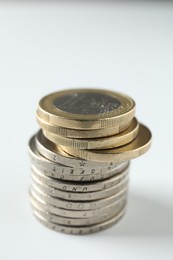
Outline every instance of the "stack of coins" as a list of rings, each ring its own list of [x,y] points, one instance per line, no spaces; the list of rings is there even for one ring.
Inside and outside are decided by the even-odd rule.
[[[48,227],[57,231],[73,234],[85,234],[99,231],[106,228],[119,221],[125,213],[127,204],[128,176],[130,160],[143,154],[149,149],[151,142],[151,134],[148,128],[138,122],[135,116],[135,102],[129,97],[116,92],[94,89],[74,89],[54,93],[42,98],[39,103],[37,113],[37,120],[41,128],[29,141],[29,152],[31,159],[32,182],[30,188],[30,201],[32,208],[34,214],[39,221]]]

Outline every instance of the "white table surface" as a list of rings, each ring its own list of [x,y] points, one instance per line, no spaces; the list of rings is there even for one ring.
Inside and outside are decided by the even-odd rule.
[[[172,166],[173,158],[173,2],[111,1],[30,1],[1,1],[0,6],[0,115],[1,120],[0,167],[0,259],[26,260],[37,259],[45,260],[50,259],[101,259],[141,259],[173,259],[173,171]],[[152,148],[146,155],[133,161],[131,169],[128,210],[126,215],[119,224],[103,232],[86,236],[73,236],[57,233],[46,228],[37,222],[32,215],[28,201],[28,188],[30,181],[30,164],[27,152],[27,143],[30,136],[37,131],[38,127],[35,118],[37,103],[42,96],[54,91],[73,87],[97,87],[121,91],[133,97],[137,104],[137,118],[151,128],[153,135],[153,143]]]

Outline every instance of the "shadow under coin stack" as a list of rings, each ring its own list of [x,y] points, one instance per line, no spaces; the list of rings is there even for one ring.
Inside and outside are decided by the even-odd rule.
[[[94,89],[74,89],[54,93],[44,97],[40,100],[37,112],[37,119],[41,129],[33,136],[29,142],[29,152],[31,159],[32,182],[30,188],[30,201],[33,212],[37,219],[46,226],[57,231],[73,234],[83,234],[95,232],[102,230],[117,222],[122,218],[126,211],[128,184],[128,176],[130,160],[143,154],[149,149],[151,142],[151,134],[148,128],[138,122],[135,117],[135,102],[129,97],[116,92]]]

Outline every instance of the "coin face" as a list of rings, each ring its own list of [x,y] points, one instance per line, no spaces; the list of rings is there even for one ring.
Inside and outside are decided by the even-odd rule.
[[[116,109],[121,105],[121,101],[117,98],[106,94],[107,93],[82,92],[78,92],[76,89],[76,92],[70,94],[66,94],[55,99],[54,102],[54,106],[59,109],[66,112],[71,113],[77,114],[90,115],[108,113]]]
[[[130,120],[134,117],[135,109],[135,103],[131,98],[116,92],[109,91],[96,89],[72,89],[74,90],[69,90],[53,93],[44,97],[40,100],[37,112],[37,116],[46,122],[52,124],[56,126],[73,129],[89,129],[87,130],[96,129],[103,129],[123,124]]]

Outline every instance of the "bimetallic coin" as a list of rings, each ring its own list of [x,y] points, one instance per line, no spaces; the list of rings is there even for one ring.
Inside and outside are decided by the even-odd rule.
[[[44,97],[40,100],[38,109],[37,113],[40,118],[48,123],[56,125],[62,127],[74,129],[98,129],[110,127],[125,123],[134,117],[135,109],[135,103],[131,98],[116,92],[94,89],[74,89],[70,90],[62,91],[51,94]]]
[[[32,175],[37,177],[38,180],[44,184],[48,185],[48,186],[52,187],[65,191],[77,192],[81,192],[83,193],[96,191],[108,189],[118,184],[128,176],[129,166],[127,168],[118,174],[110,178],[104,180],[92,182],[75,182],[59,180],[45,175],[40,171],[37,169],[33,167],[32,168]]]
[[[77,210],[65,209],[54,206],[42,200],[30,191],[30,204],[38,207],[42,210],[59,216],[70,218],[84,218],[84,219],[88,218],[99,217],[97,216],[108,214],[116,209],[119,204],[122,204],[122,201],[127,201],[127,193],[125,194],[117,200],[112,204],[110,205],[106,205],[105,207],[97,208],[99,209],[81,210]]]
[[[31,205],[34,211],[36,211],[39,215],[43,217],[48,221],[50,221],[61,225],[72,226],[86,226],[100,223],[106,221],[114,216],[120,212],[126,205],[126,200],[122,200],[113,209],[108,211],[109,212],[104,212],[104,213],[97,216],[86,218],[74,218],[64,217],[54,214],[51,213],[47,211],[45,211],[41,208],[35,203],[31,202]]]
[[[57,144],[69,147],[72,147],[76,149],[108,149],[121,146],[127,144],[132,141],[134,140],[138,133],[139,125],[136,119],[134,118],[131,124],[128,129],[123,132],[113,136],[103,138],[91,139],[75,139],[63,137],[59,135],[50,133],[50,132],[43,130],[43,133],[47,138],[48,139]]]
[[[37,115],[37,120],[42,129],[43,129],[47,132],[49,132],[63,137],[74,138],[82,139],[97,138],[112,136],[120,133],[126,130],[130,125],[132,121],[132,119],[120,125],[116,125],[112,127],[100,129],[92,130],[79,130],[67,128],[60,127],[52,124],[48,123],[42,119]]]
[[[99,162],[101,161],[108,162],[112,161],[116,163],[118,163],[124,161],[133,159],[142,155],[148,151],[151,145],[151,133],[148,128],[141,124],[140,124],[139,128],[139,132],[136,138],[130,143],[126,145],[116,148],[104,150],[98,150],[100,151],[94,150],[82,150],[64,146],[60,146],[66,152],[74,156],[76,156],[84,159],[89,161],[90,160]]]
[[[70,234],[76,234],[80,235],[83,234],[87,234],[97,232],[105,229],[111,226],[119,221],[124,216],[126,209],[123,209],[122,211],[109,220],[106,221],[95,225],[85,226],[81,226],[79,227],[75,226],[71,226],[71,227],[54,223],[54,222],[49,221],[39,214],[38,212],[34,211],[33,212],[35,216],[39,221],[40,222],[47,227],[56,231],[65,233]]]

